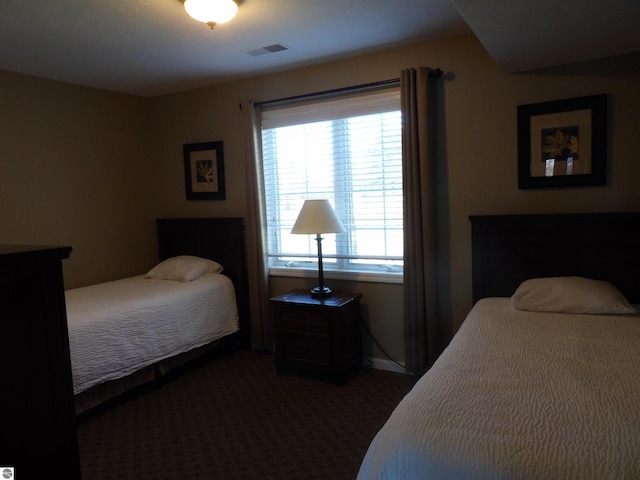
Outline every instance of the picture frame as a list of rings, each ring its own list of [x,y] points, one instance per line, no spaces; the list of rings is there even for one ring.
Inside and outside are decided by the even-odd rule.
[[[208,142],[192,143],[183,145],[185,184],[186,196],[187,200],[225,200],[225,192],[224,161],[223,141],[212,141]]]
[[[518,188],[523,189],[604,185],[606,181],[607,96],[606,94],[587,96],[517,106],[518,164]]]

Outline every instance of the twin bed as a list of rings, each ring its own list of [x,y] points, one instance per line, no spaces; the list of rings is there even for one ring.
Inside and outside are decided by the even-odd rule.
[[[360,469],[358,479],[640,479],[640,310],[640,213],[598,214],[471,216],[474,307],[442,355],[398,406],[371,443]]]
[[[65,291],[76,412],[80,414],[138,385],[155,379],[171,369],[205,353],[224,341],[240,345],[248,345],[247,287],[244,251],[244,236],[242,219],[236,218],[210,219],[161,219],[157,221],[160,261],[154,268],[142,275]]]

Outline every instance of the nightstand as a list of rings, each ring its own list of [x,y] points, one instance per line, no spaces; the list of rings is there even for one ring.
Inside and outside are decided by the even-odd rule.
[[[305,371],[323,375],[329,378],[339,385],[345,382],[349,371],[353,368],[361,365],[360,302],[361,294],[341,292],[334,292],[330,298],[312,298],[308,290],[295,290],[270,299],[273,308],[275,323],[276,352],[275,359],[278,374],[289,372],[301,372]]]

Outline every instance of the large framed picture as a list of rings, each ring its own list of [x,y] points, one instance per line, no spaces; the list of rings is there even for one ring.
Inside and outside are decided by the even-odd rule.
[[[606,184],[606,138],[607,98],[606,94],[596,95],[517,106],[518,158],[518,187],[521,189],[602,185]]]
[[[187,144],[183,145],[185,179],[186,197],[189,200],[225,200],[224,162],[223,145],[223,141],[216,141],[212,142],[207,142]]]

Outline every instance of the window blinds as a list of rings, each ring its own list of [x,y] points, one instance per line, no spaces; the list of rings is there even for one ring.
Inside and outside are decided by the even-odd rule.
[[[315,237],[290,233],[304,200],[310,198],[328,198],[348,232],[341,234],[327,234],[322,246],[324,256],[336,268],[361,269],[401,267],[403,251],[403,233],[400,93],[398,88],[386,88],[382,90],[326,100],[263,109],[262,116],[263,159],[268,227],[268,252],[274,264],[292,262],[307,256],[310,262],[318,255]]]

